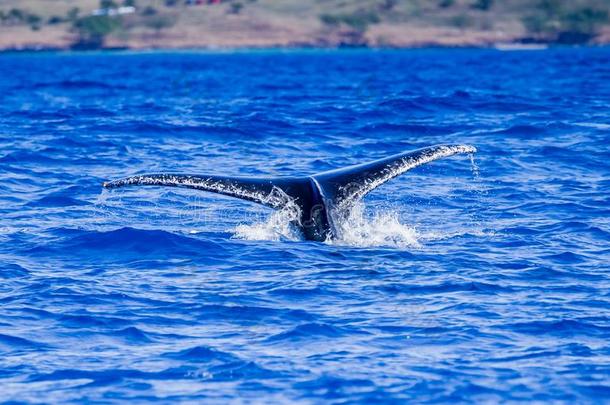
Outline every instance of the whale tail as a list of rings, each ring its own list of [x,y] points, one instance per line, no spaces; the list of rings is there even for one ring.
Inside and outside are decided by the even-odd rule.
[[[309,176],[256,178],[209,175],[151,174],[139,175],[104,183],[104,187],[110,189],[134,185],[145,185],[189,188],[226,195],[258,203],[279,210],[293,201],[300,209],[300,218],[296,224],[302,229],[307,239],[322,240],[335,236],[330,213],[330,209],[346,207],[362,198],[368,193],[389,180],[414,168],[441,158],[447,157],[460,153],[475,153],[476,148],[466,145],[437,145],[409,152],[401,153],[371,162],[328,171]]]

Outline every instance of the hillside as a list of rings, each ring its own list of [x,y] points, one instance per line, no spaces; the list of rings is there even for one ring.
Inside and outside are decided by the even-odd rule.
[[[333,47],[342,46],[403,47],[426,46],[487,46],[499,43],[561,43],[572,44],[589,43],[598,44],[610,42],[610,2],[602,0],[350,0],[121,0],[0,0],[0,49],[74,48],[78,49],[121,48],[143,49],[150,48],[287,47]]]

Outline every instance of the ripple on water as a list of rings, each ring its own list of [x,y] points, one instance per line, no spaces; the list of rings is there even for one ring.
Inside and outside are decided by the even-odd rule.
[[[528,53],[487,50],[332,51],[183,53],[6,54],[0,64],[0,299],[0,383],[3,401],[64,403],[193,402],[361,403],[394,402],[607,402],[610,346],[608,263],[610,259],[610,165],[608,161],[609,50],[605,48],[560,48]],[[237,200],[177,189],[139,188],[100,194],[100,183],[127,175],[168,171],[200,175],[271,176],[306,175],[439,143],[472,144],[479,150],[472,162],[465,156],[442,160],[417,168],[383,185],[339,220],[339,239],[328,243],[305,242],[286,212],[271,212]]]

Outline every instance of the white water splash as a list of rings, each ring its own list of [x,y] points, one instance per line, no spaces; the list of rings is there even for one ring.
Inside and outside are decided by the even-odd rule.
[[[471,166],[471,171],[476,181],[480,179],[480,170],[478,164],[476,163],[474,153],[470,153],[468,154]]]
[[[415,248],[420,247],[416,230],[411,226],[401,223],[397,212],[390,210],[385,210],[371,216],[366,214],[364,203],[357,203],[344,215],[337,215],[334,222],[339,237],[327,240],[327,244],[342,246],[365,247],[376,247]],[[303,240],[303,236],[297,227],[292,224],[298,219],[300,213],[293,208],[289,209],[283,209],[272,213],[267,220],[251,224],[239,224],[234,231],[234,238],[249,240],[260,240],[279,241],[283,240],[296,241]]]
[[[236,227],[234,231],[234,235],[235,239],[252,240],[285,241],[298,241],[304,238],[295,223],[298,223],[301,214],[300,209],[293,199],[288,199],[288,201],[282,209],[275,211],[264,221],[257,222],[250,224],[241,224]],[[287,197],[284,193],[284,198]]]
[[[415,228],[400,221],[398,212],[389,209],[385,209],[372,215],[367,215],[364,202],[358,202],[347,211],[341,215],[334,215],[334,222],[337,233],[337,238],[333,240],[328,240],[327,243],[335,245],[344,245],[358,247],[375,247],[416,248],[421,246],[418,239],[418,234]]]

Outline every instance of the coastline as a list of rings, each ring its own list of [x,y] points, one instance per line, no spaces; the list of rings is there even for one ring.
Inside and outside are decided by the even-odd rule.
[[[136,48],[124,47],[105,47],[93,49],[73,49],[68,47],[41,46],[17,48],[0,48],[0,55],[13,54],[61,53],[70,54],[117,53],[214,53],[285,52],[321,52],[325,51],[332,52],[337,51],[341,52],[358,51],[397,51],[420,50],[466,50],[470,49],[477,50],[493,50],[505,52],[516,51],[526,52],[562,48],[602,48],[610,46],[610,43],[563,44],[559,43],[538,43],[534,44],[512,43],[502,43],[479,45],[455,45],[451,46],[432,43],[413,46],[312,46],[211,46],[167,47],[140,47]]]
[[[124,15],[107,14],[119,9],[94,9],[98,1],[75,0],[69,4],[81,6],[70,8],[67,3],[50,6],[40,0],[33,0],[21,9],[15,0],[8,0],[0,10],[0,52],[16,52],[106,50],[125,50],[134,51],[199,49],[207,51],[249,49],[319,49],[356,48],[383,49],[456,48],[499,48],[503,50],[536,49],[561,45],[610,45],[610,10],[596,9],[593,5],[549,11],[540,5],[528,9],[513,2],[495,3],[489,8],[477,8],[471,4],[452,1],[450,6],[418,2],[413,8],[393,0],[382,3],[368,2],[359,6],[329,3],[317,6],[291,0],[281,5],[268,1],[251,1],[237,9],[230,0],[211,5],[189,6],[184,5],[164,6],[158,2],[140,0]],[[534,17],[539,25],[533,27],[527,22]]]
[[[3,30],[0,40],[0,53],[30,52],[95,51],[142,51],[169,50],[184,51],[193,50],[206,51],[274,49],[406,49],[439,48],[448,49],[479,48],[483,49],[496,48],[503,50],[523,50],[562,46],[610,46],[610,28],[603,30],[589,41],[570,43],[530,37],[522,30],[485,31],[442,27],[396,26],[381,24],[370,29],[361,36],[353,38],[353,31],[345,30],[326,31],[319,29],[312,29],[305,32],[292,32],[276,27],[270,27],[256,32],[251,29],[240,31],[235,29],[218,31],[213,31],[206,27],[195,30],[171,30],[155,35],[144,32],[136,32],[129,35],[110,35],[101,45],[89,47],[79,47],[77,36],[61,27],[45,27],[38,31],[31,31],[25,27],[13,27]]]

